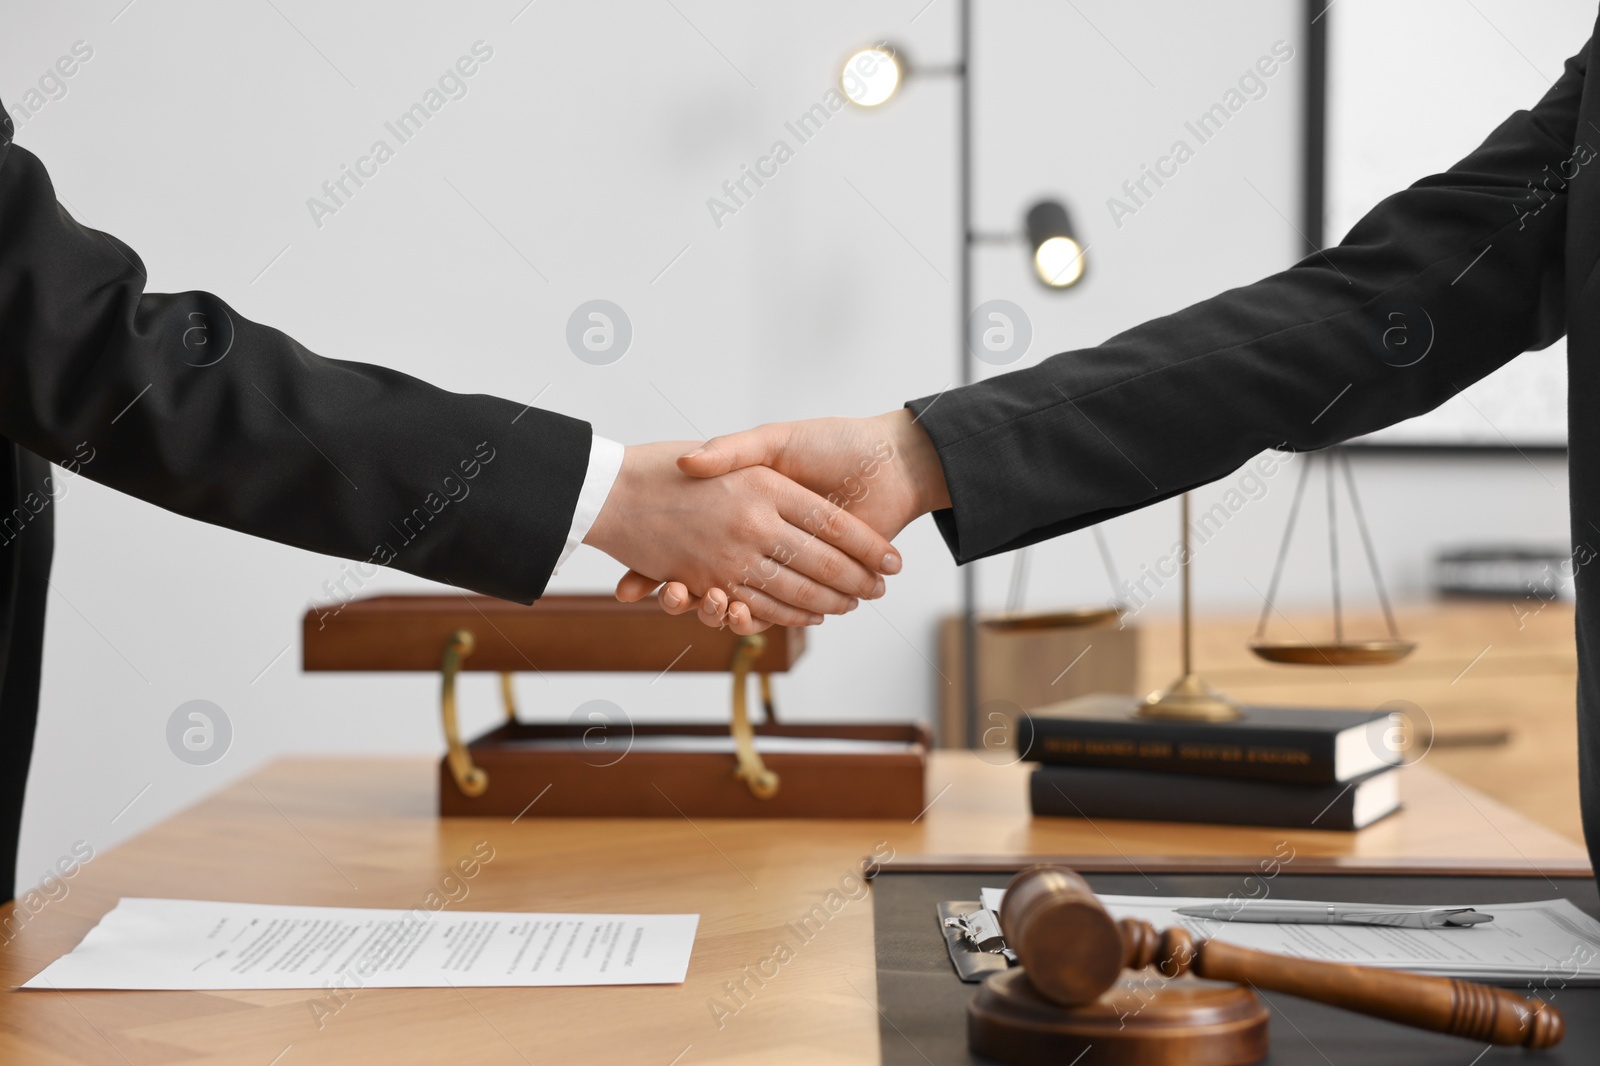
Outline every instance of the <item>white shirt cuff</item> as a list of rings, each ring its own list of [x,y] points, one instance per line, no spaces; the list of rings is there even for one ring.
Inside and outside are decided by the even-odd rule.
[[[564,547],[557,561],[554,573],[558,572],[588,533],[606,501],[620,470],[624,454],[624,445],[594,434],[592,440],[585,477],[577,502],[571,527]]]

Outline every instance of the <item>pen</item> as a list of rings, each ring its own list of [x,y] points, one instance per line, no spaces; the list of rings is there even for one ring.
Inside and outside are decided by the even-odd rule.
[[[1188,917],[1219,921],[1288,924],[1335,924],[1378,925],[1413,928],[1467,927],[1493,921],[1493,915],[1467,907],[1394,907],[1358,904],[1284,901],[1280,902],[1253,902],[1176,908],[1175,913]]]

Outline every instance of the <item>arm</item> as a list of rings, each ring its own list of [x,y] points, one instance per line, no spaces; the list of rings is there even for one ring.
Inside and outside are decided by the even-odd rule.
[[[1513,114],[1462,162],[1382,201],[1338,245],[1268,278],[1134,328],[1095,348],[1055,356],[1037,366],[910,404],[938,450],[954,509],[936,516],[952,551],[963,563],[1099,522],[1215,480],[1266,448],[1318,449],[1428,411],[1527,349],[1546,346],[1564,332],[1567,180],[1595,155],[1600,131],[1576,129],[1588,50],[1587,44],[1534,109]]]
[[[679,466],[707,477],[746,463],[767,463],[823,493],[836,484],[872,439],[894,439],[905,460],[888,468],[894,482],[850,509],[890,536],[919,514],[931,509],[957,561],[968,562],[1097,523],[1215,480],[1267,447],[1315,450],[1431,409],[1525,350],[1547,345],[1563,333],[1565,313],[1565,231],[1569,182],[1600,182],[1600,129],[1578,130],[1577,118],[1589,48],[1587,44],[1535,108],[1512,115],[1461,163],[1384,200],[1354,227],[1343,243],[1273,276],[1131,329],[1098,347],[1057,355],[1036,366],[910,403],[909,411],[860,420],[832,419],[774,425],[715,439]]]
[[[210,293],[148,294],[139,256],[115,238],[80,225],[58,205],[47,171],[35,156],[11,142],[7,116],[0,137],[0,435],[103,483],[183,515],[307,549],[361,560],[527,603],[540,595],[565,546],[590,459],[592,433],[586,423],[495,397],[451,393],[382,367],[322,358],[277,330],[250,321]],[[847,610],[856,595],[872,594],[878,578],[832,545],[879,561],[889,546],[862,523],[832,522],[821,541],[799,524],[823,503],[775,475],[724,483],[710,493],[671,465],[676,446],[631,448],[586,538],[630,566],[686,581],[699,594],[750,569],[767,574],[767,596],[751,607],[766,618],[793,623],[818,620],[816,612]]]

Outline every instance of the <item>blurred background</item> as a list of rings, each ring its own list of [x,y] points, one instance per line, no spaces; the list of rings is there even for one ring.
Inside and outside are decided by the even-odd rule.
[[[144,259],[151,291],[206,289],[327,356],[382,363],[456,391],[493,393],[571,414],[622,443],[696,439],[770,420],[880,412],[961,381],[1032,364],[1292,264],[1342,233],[1380,197],[1463,156],[1512,109],[1533,104],[1588,35],[1593,4],[1494,0],[1306,5],[1256,0],[1206,3],[974,2],[970,29],[972,303],[1011,301],[1032,333],[1028,347],[985,361],[963,351],[958,8],[948,0],[752,4],[721,0],[505,0],[451,4],[99,0],[8,10],[0,40],[0,90],[22,145],[42,158],[71,214],[128,242]],[[285,752],[441,752],[433,675],[307,675],[300,670],[300,617],[342,578],[342,563],[187,521],[79,478],[60,502],[42,707],[19,870],[26,885],[78,839],[103,849]],[[1437,599],[1440,555],[1465,548],[1569,550],[1560,349],[1526,358],[1468,402],[1351,450],[1377,560],[1404,619]],[[812,632],[806,663],[776,683],[790,718],[935,718],[957,685],[939,651],[939,625],[965,607],[962,580],[929,519],[900,538],[907,564],[886,598]],[[1202,512],[1234,489],[1247,499],[1195,556],[1195,603],[1218,648],[1237,646],[1260,608],[1299,472],[1292,461],[1254,487],[1232,477],[1194,495]],[[563,720],[589,699],[610,699],[635,719],[725,717],[725,677],[519,676],[524,714]],[[1029,609],[1105,602],[1115,594],[1087,531],[1032,551],[1021,598]],[[907,76],[884,105],[833,110],[802,141],[790,127],[838,88],[844,62],[875,41],[892,46]],[[1081,282],[1059,290],[1041,284],[1022,236],[1024,212],[1043,199],[1065,205],[1086,265]],[[1329,602],[1326,531],[1313,507],[1295,540],[1278,596],[1284,609],[1322,618]],[[1103,527],[1116,572],[1132,577],[1170,553],[1180,524],[1173,501]],[[195,699],[220,707],[231,735],[219,758],[200,766],[175,758],[166,734],[174,709]],[[614,303],[632,330],[626,352],[605,366],[578,359],[568,342],[569,319],[592,300]],[[1531,608],[1566,594],[1560,581],[1535,600],[1514,585],[1475,615],[1462,647],[1516,647]],[[1570,686],[1530,749],[1562,788],[1570,767]],[[621,567],[586,547],[554,578],[553,591],[608,591]],[[1279,61],[1203,144],[1188,129],[1267,55]],[[1010,558],[977,566],[969,605],[988,612],[1017,601]],[[1177,589],[1169,581],[1136,613],[1145,649],[1168,649]],[[465,732],[475,733],[499,715],[490,675],[464,680]],[[1154,193],[1134,201],[1125,189],[1182,139],[1195,150]],[[781,140],[791,157],[739,204],[725,190]],[[382,139],[393,154],[337,201],[324,190]],[[1570,670],[1570,635],[1555,634],[1526,667],[1560,679]],[[1349,706],[1417,698],[1407,683],[1377,681],[1341,694]],[[444,103],[403,144],[386,125],[440,89]],[[1358,614],[1376,603],[1357,566],[1345,604]],[[427,587],[403,574],[382,573],[362,593]],[[1152,685],[1171,679],[1172,655],[1139,664]],[[441,83],[464,56],[475,73]],[[1468,664],[1439,661],[1434,684]]]

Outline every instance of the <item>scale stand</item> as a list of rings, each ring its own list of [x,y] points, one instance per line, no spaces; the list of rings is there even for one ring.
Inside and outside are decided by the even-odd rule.
[[[1181,635],[1182,675],[1165,689],[1150,695],[1135,713],[1136,717],[1201,721],[1230,721],[1242,717],[1242,712],[1234,701],[1214,690],[1194,672],[1192,649],[1192,598],[1190,556],[1190,494],[1186,492],[1181,496]]]

